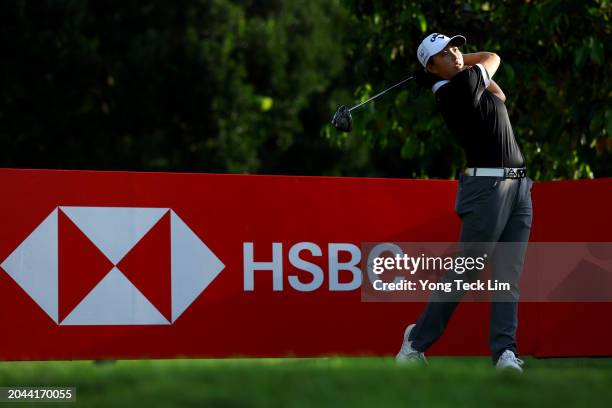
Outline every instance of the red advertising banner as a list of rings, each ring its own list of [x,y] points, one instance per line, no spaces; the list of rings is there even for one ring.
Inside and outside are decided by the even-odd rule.
[[[337,354],[394,354],[400,346],[404,327],[418,316],[424,304],[361,302],[361,245],[365,242],[449,242],[458,239],[460,223],[454,212],[456,181],[307,177],[73,171],[3,170],[0,174],[4,194],[0,207],[0,319],[3,329],[0,339],[0,360],[15,360],[256,356],[311,356]],[[608,303],[521,303],[520,307],[519,353],[540,356],[575,355],[612,355],[612,306]],[[612,218],[608,214],[612,197],[612,179],[538,183],[533,188],[534,220],[531,241],[561,242],[584,241],[612,241]],[[466,303],[459,306],[444,336],[427,354],[487,354],[488,303]]]

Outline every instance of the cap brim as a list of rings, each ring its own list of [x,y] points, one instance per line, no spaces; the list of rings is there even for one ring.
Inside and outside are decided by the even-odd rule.
[[[466,43],[466,39],[464,36],[460,35],[456,35],[452,37],[451,37],[448,43],[453,45],[460,46],[464,45]]]

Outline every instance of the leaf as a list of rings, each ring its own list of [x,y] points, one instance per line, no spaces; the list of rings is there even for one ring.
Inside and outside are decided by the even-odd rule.
[[[419,21],[419,25],[420,29],[423,34],[427,32],[427,22],[424,16],[424,15],[419,13],[417,16],[417,17]]]
[[[604,50],[603,43],[597,40],[598,39],[591,38],[590,41],[590,47],[591,45],[590,53],[590,57],[593,62],[598,65],[602,65],[604,60]]]
[[[504,63],[503,67],[503,71],[507,80],[509,84],[510,85],[514,85],[515,81],[515,73],[514,69],[511,64],[505,63]]]
[[[274,102],[273,98],[269,97],[261,97],[260,100],[260,107],[261,111],[265,112],[270,110],[273,106]]]
[[[415,137],[408,137],[405,141],[400,154],[402,158],[410,160],[417,156],[420,150],[420,145],[419,140]]]
[[[597,135],[601,133],[602,132],[603,124],[603,114],[600,112],[596,112],[593,116],[592,120],[590,122],[589,128],[590,132]]]
[[[575,51],[574,54],[574,63],[577,68],[581,68],[585,61],[586,55],[586,50],[584,46],[578,46]]]

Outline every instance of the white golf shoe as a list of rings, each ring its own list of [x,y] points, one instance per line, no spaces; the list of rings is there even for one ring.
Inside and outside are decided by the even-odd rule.
[[[524,371],[521,367],[523,365],[523,361],[516,357],[513,351],[509,350],[505,350],[498,360],[496,364],[496,370],[504,370],[509,369],[517,371],[521,373]]]
[[[396,363],[400,364],[411,363],[419,363],[428,364],[427,360],[423,352],[421,352],[412,348],[412,341],[409,340],[410,333],[415,326],[415,324],[411,324],[405,329],[403,341],[401,348],[395,358]]]

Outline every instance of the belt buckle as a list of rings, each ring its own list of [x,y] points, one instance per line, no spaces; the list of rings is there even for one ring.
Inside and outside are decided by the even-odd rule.
[[[505,172],[505,177],[507,178],[511,178],[515,179],[522,178],[526,177],[526,169],[524,168],[506,168],[504,172]]]

